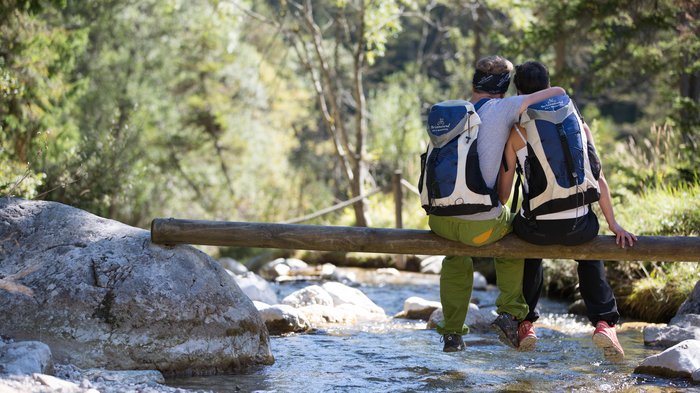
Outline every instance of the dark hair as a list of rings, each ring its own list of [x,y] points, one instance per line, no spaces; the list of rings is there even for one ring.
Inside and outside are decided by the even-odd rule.
[[[524,94],[530,94],[548,88],[550,84],[549,76],[547,68],[543,64],[536,61],[528,61],[515,67],[514,83],[518,91]]]

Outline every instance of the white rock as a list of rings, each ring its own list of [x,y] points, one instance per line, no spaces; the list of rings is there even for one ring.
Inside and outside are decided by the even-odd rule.
[[[324,263],[321,267],[320,274],[321,278],[327,279],[332,278],[335,273],[336,273],[337,267],[334,265],[330,263]]]
[[[414,296],[408,298],[404,301],[403,310],[394,317],[399,318],[429,320],[430,316],[436,309],[441,308],[441,302],[431,301],[418,297]]]
[[[323,288],[317,285],[311,285],[296,291],[290,294],[283,299],[281,303],[294,307],[301,307],[309,305],[317,304],[329,306],[334,306],[334,301],[330,294]]]
[[[356,305],[370,312],[385,315],[384,310],[373,302],[363,293],[359,290],[337,282],[327,282],[322,285],[322,288],[326,290],[331,296],[336,307],[343,304],[351,304]]]
[[[19,341],[0,346],[0,373],[18,375],[44,374],[52,371],[52,357],[50,348],[44,343],[36,341]]]
[[[269,282],[252,272],[249,272],[242,275],[231,274],[234,279],[245,295],[246,294],[252,301],[260,301],[269,304],[274,304],[278,303],[277,294]]]
[[[418,297],[414,296],[407,298],[404,302],[403,310],[407,312],[410,311],[418,311],[428,309],[432,309],[431,312],[438,308],[441,308],[441,303],[437,301],[431,301]]]
[[[218,262],[226,269],[232,272],[237,275],[242,275],[248,272],[247,267],[234,259],[229,257],[219,258]]]
[[[293,332],[302,332],[308,330],[311,326],[306,317],[296,309],[288,305],[280,304],[260,308],[259,310],[261,314],[270,334],[283,334]]]
[[[291,270],[295,270],[295,271],[308,269],[309,265],[305,262],[299,259],[293,258],[288,258],[285,260],[285,264],[289,266]]]
[[[332,280],[343,283],[347,283],[351,284],[357,282],[357,276],[355,272],[349,271],[351,272],[344,271],[340,269],[336,269],[333,274],[328,278]]]
[[[352,317],[353,323],[364,322],[372,322],[383,321],[387,320],[387,318],[383,311],[381,313],[369,311],[366,307],[355,304],[345,303],[335,307],[337,310],[341,310],[347,315],[351,315]]]
[[[474,271],[473,276],[473,289],[476,290],[486,290],[487,288],[487,281],[485,277],[479,272]]]
[[[36,373],[32,375],[34,380],[52,389],[65,393],[81,391],[80,386],[74,383],[67,381],[45,374]]]
[[[666,377],[680,377],[691,378],[692,374],[700,368],[700,340],[686,340],[656,355],[651,356],[643,360],[641,364],[635,368],[634,372],[637,373],[651,374]]]
[[[382,275],[398,276],[401,274],[399,270],[395,268],[378,268],[380,269],[376,269],[376,273]]]
[[[491,330],[490,325],[497,316],[495,309],[495,307],[490,307],[481,309],[476,305],[470,302],[465,324],[469,327],[471,332],[486,332]],[[442,308],[438,308],[431,314],[427,324],[427,329],[434,329],[437,327],[438,323],[444,320],[444,316]]]
[[[345,308],[328,306],[326,305],[315,304],[298,308],[298,312],[308,320],[312,326],[319,326],[331,324],[340,324],[347,325],[356,323],[358,320],[356,315]]]
[[[293,258],[279,258],[267,263],[260,268],[259,271],[260,276],[268,280],[276,280],[281,277],[289,276],[295,273],[299,273],[308,271],[309,267],[307,263],[301,260]]]
[[[440,274],[442,266],[442,262],[445,256],[430,256],[420,261],[420,272],[425,273]]]

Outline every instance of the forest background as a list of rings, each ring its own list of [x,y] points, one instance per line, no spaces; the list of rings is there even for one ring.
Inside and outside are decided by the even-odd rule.
[[[534,58],[548,65],[554,85],[563,86],[577,102],[593,132],[613,195],[618,222],[637,235],[700,235],[700,160],[697,153],[700,134],[700,3],[690,0],[570,0],[565,2],[502,0],[297,0],[293,1],[157,0],[72,1],[0,0],[0,195],[57,201],[135,226],[146,227],[154,216],[219,220],[281,222],[388,186],[396,169],[413,184],[418,183],[419,155],[425,150],[424,119],[431,104],[447,99],[469,99],[475,60],[498,53],[517,64]],[[697,263],[638,262],[608,264],[609,275],[625,314],[652,321],[667,321],[700,278]],[[345,209],[305,223],[393,227],[393,196],[378,192]],[[575,262],[549,261],[549,291],[566,297],[575,294]],[[427,229],[427,221],[416,195],[405,194],[404,227]],[[252,250],[221,250],[220,254],[246,257]]]

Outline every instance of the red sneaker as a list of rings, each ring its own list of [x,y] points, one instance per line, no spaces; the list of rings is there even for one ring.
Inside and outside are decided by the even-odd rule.
[[[525,352],[534,350],[537,340],[537,338],[533,324],[529,321],[524,321],[519,324],[518,329],[518,333],[519,345],[517,349],[518,351]]]
[[[624,357],[624,351],[617,338],[615,328],[610,326],[606,321],[600,321],[596,324],[596,328],[592,338],[594,344],[603,350],[605,358],[612,361],[621,361]]]

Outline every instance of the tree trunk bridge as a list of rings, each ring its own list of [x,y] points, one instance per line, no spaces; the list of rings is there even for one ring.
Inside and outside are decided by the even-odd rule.
[[[184,244],[327,251],[364,252],[421,255],[459,255],[489,257],[528,258],[564,258],[584,260],[592,260],[695,261],[700,261],[700,237],[668,236],[638,236],[638,240],[633,247],[621,248],[615,244],[614,236],[599,236],[587,243],[576,246],[565,246],[561,245],[543,246],[534,245],[521,240],[511,233],[496,243],[480,247],[472,247],[442,238],[428,230],[329,226],[244,222],[209,221],[157,218],[151,222],[151,239],[153,243],[169,245]]]

